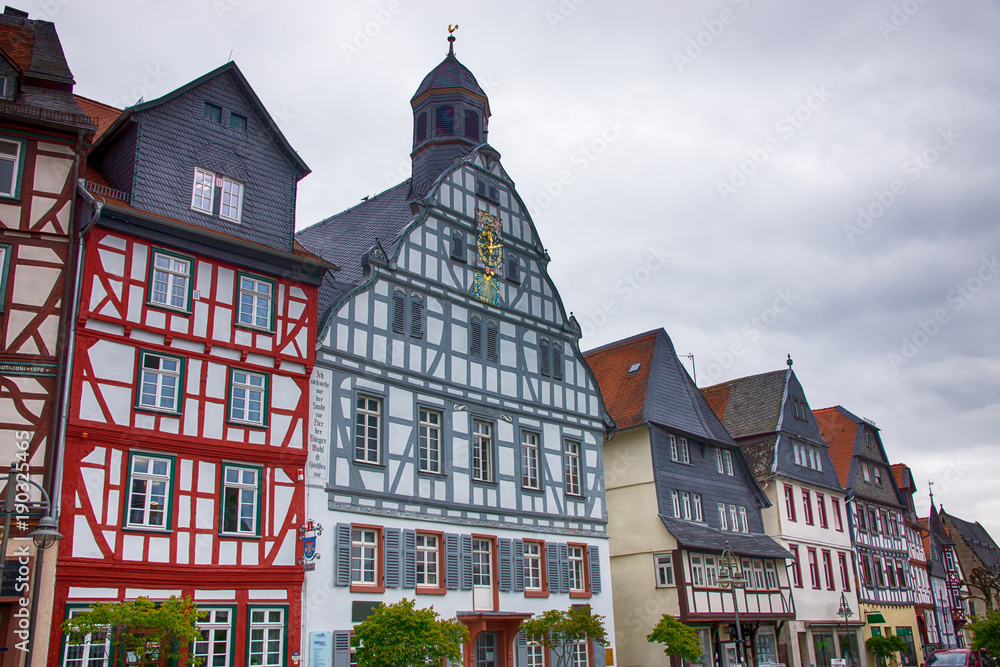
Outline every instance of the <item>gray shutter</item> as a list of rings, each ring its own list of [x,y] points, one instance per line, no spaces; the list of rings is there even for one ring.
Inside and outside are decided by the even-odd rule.
[[[550,358],[549,354],[550,348],[550,344],[548,338],[541,338],[539,345],[539,372],[544,376],[550,376]]]
[[[410,316],[410,336],[418,338],[422,337],[423,329],[422,322],[423,298],[418,295],[411,295],[410,305],[411,309]]]
[[[452,230],[451,257],[456,260],[465,261],[465,239],[464,232],[458,228]]]
[[[591,593],[596,594],[601,593],[601,578],[600,567],[599,548],[596,546],[588,546],[590,585]]]
[[[513,558],[513,592],[523,592],[524,588],[524,552],[523,541],[520,539],[514,539],[512,544]]]
[[[394,333],[403,334],[405,330],[405,293],[401,290],[393,290],[393,317],[392,328]]]
[[[487,347],[487,359],[491,361],[498,361],[498,326],[496,323],[492,322],[487,324],[487,339],[486,343]]]
[[[510,592],[512,589],[512,540],[508,538],[501,538],[498,540],[499,590],[502,592]]]
[[[527,665],[527,640],[525,634],[522,632],[518,632],[516,640],[516,644],[517,660],[516,664],[520,667]]]
[[[520,283],[519,272],[519,263],[517,255],[515,253],[508,250],[507,253],[507,278],[516,283]]]
[[[350,661],[350,639],[351,635],[350,631],[335,631],[333,634],[333,667],[349,667]]]
[[[570,583],[568,553],[568,544],[562,543],[558,545],[560,579],[560,587],[559,592],[568,594]]]
[[[473,317],[471,320],[470,345],[470,356],[475,357],[482,357],[482,319],[478,317]]]
[[[447,590],[458,590],[460,585],[460,562],[459,535],[453,534],[447,534],[445,537],[445,581]]]
[[[560,593],[560,571],[558,559],[558,549],[556,543],[545,543],[545,549],[547,576],[547,585],[549,593]]]
[[[473,586],[472,549],[472,535],[460,535],[461,549],[461,586],[462,590],[471,590]]]
[[[335,585],[340,586],[349,586],[351,579],[351,524],[337,524],[335,536]]]
[[[563,349],[562,342],[557,340],[552,340],[552,370],[553,378],[559,380],[563,380],[563,362],[562,357]]]
[[[415,588],[416,582],[416,531],[409,529],[405,529],[402,534],[403,540],[402,544],[403,566],[403,587],[409,589]]]
[[[394,528],[387,528],[383,530],[384,536],[384,586],[388,588],[398,588],[400,584],[400,529]]]
[[[605,654],[604,646],[595,641],[591,641],[591,648],[594,658],[593,663],[594,667],[606,667]]]

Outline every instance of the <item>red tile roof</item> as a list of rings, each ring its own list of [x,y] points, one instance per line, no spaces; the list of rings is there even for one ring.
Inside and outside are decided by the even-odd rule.
[[[658,332],[653,331],[646,334],[612,345],[597,349],[584,355],[593,372],[600,387],[605,406],[618,428],[623,429],[644,423],[644,408],[650,370]],[[641,365],[636,372],[629,374],[629,370],[636,362]]]
[[[898,464],[891,464],[890,466],[898,488],[901,490],[910,490],[909,485],[906,480],[905,476],[906,466],[903,464],[896,463]]]
[[[86,114],[94,120],[97,126],[97,130],[93,138],[94,142],[118,117],[122,112],[122,110],[109,105],[104,104],[79,95],[74,95],[74,97]]]
[[[824,440],[827,443],[830,457],[837,472],[839,480],[842,486],[847,487],[857,434],[857,423],[835,407],[812,411]]]
[[[731,385],[727,383],[703,389],[701,391],[706,400],[713,411],[721,421],[724,418]]]
[[[22,71],[29,71],[31,66],[35,34],[33,30],[23,25],[18,26],[0,22],[0,50]]]

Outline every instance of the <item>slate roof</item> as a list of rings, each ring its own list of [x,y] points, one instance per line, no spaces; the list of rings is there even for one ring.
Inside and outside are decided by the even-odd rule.
[[[463,89],[486,100],[486,95],[469,69],[459,62],[454,53],[453,47],[449,47],[449,52],[443,61],[426,75],[411,99],[412,103],[426,93],[432,90],[455,88]],[[487,100],[487,114],[489,113]]]
[[[661,514],[659,518],[670,533],[683,547],[721,552],[728,546],[735,552],[744,556],[754,556],[766,558],[792,558],[792,554],[771,538],[762,534],[735,533],[668,517]]]
[[[970,523],[949,514],[942,508],[940,514],[942,515],[944,524],[954,530],[949,530],[949,535],[954,540],[961,538],[982,562],[995,573],[1000,571],[1000,550],[989,534],[979,522]]]
[[[97,126],[97,130],[94,136],[95,142],[121,114],[122,110],[112,106],[78,95],[74,95],[73,97],[86,114],[94,120]]]

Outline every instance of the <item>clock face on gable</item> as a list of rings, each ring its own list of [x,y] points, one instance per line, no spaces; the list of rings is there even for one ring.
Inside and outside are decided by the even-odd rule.
[[[495,306],[500,306],[502,302],[500,277],[503,272],[503,244],[501,236],[502,225],[499,218],[485,211],[476,209],[477,229],[477,264],[483,269],[475,272],[473,291],[475,298]]]

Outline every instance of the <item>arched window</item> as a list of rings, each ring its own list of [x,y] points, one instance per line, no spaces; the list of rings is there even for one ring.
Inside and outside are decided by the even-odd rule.
[[[451,106],[441,106],[436,109],[435,128],[435,136],[454,135],[454,108]]]

